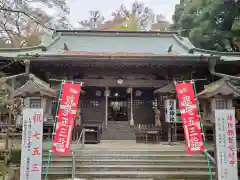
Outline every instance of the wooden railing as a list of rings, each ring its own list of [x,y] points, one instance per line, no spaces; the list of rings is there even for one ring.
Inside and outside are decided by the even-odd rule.
[[[168,136],[167,132],[167,128],[163,125],[164,126],[153,125],[155,124],[138,124],[133,128],[135,128],[136,138],[137,142],[140,142],[144,140],[144,136],[145,132],[150,131],[159,131],[160,140],[166,140]],[[184,141],[184,132],[182,126],[182,124],[177,124],[176,129],[177,127],[176,135],[175,139],[178,141]],[[207,131],[208,129],[213,130],[210,128],[212,127],[206,127],[205,130],[206,130],[205,134],[206,140],[212,142],[213,140],[213,133],[212,131],[210,132]]]

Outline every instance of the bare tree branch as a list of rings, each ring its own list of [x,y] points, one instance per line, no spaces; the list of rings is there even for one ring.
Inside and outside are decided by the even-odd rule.
[[[66,29],[71,28],[70,24],[67,18],[66,19],[66,14],[69,13],[69,9],[66,4],[66,0],[24,0],[21,5],[14,0],[2,0],[0,3],[0,47],[16,47],[20,48],[24,46],[32,46],[41,43],[41,36],[47,31],[52,31],[57,28]],[[30,4],[35,2],[42,3],[46,5],[51,8],[60,9],[61,11],[56,17],[52,17],[47,14],[43,9],[35,8]]]
[[[16,13],[22,13],[23,14],[32,20],[36,23],[47,29],[51,30],[55,30],[54,29],[46,26],[37,20],[38,19],[34,17],[25,12],[20,10],[16,10],[8,8],[0,7],[0,11],[4,11]]]

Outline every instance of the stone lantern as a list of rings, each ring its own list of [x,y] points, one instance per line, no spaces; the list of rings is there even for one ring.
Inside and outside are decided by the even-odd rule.
[[[198,94],[199,101],[203,111],[201,115],[201,119],[204,126],[205,131],[210,128],[212,127],[214,131],[215,118],[214,116],[215,112],[215,109],[230,109],[234,108],[233,105],[233,99],[240,96],[240,89],[239,89],[235,86],[233,84],[228,78],[224,78],[205,86],[204,90]]]

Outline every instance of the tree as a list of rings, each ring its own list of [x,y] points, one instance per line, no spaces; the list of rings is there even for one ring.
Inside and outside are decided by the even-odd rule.
[[[160,32],[164,31],[168,31],[170,24],[162,14],[157,14],[154,16],[154,20],[152,24],[151,25],[151,31],[162,31]]]
[[[105,18],[101,15],[100,11],[96,10],[97,11],[91,11],[89,12],[90,16],[88,20],[86,20],[78,22],[84,29],[98,29],[99,27],[103,22]]]
[[[146,29],[153,20],[153,18],[154,18],[152,9],[137,1],[133,1],[135,2],[132,4],[130,9],[127,9],[125,5],[121,5],[119,9],[114,12],[113,11],[113,16],[122,18],[125,20],[122,24],[118,24],[115,28],[115,29],[132,30]]]
[[[202,48],[211,50],[240,52],[240,49],[237,45],[236,41],[236,37],[240,37],[240,0],[204,0],[198,1],[190,0],[181,0],[179,4],[175,6],[175,12],[173,16],[174,24],[174,28],[181,30],[183,35],[189,37],[195,46]]]
[[[69,13],[69,11],[65,0],[61,0],[57,1],[53,0],[41,0],[37,1],[17,0],[4,0],[0,2],[0,38],[2,42],[6,42],[5,46],[15,47],[19,47],[39,44],[41,39],[41,35],[46,31],[53,30],[56,23],[61,26],[66,27],[66,19],[63,18]],[[59,12],[61,11],[62,16],[58,19],[49,16],[46,12],[41,9],[32,7],[33,2],[40,2],[46,5],[50,8],[57,8]]]

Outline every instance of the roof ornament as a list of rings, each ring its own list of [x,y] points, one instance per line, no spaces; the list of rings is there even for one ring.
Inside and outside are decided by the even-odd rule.
[[[47,48],[48,47],[44,46],[41,48],[42,52],[46,52],[47,50]]]
[[[194,54],[194,49],[189,49],[188,53],[190,54]]]
[[[55,30],[52,34],[52,39],[53,39],[57,36],[57,32]]]
[[[170,45],[168,49],[168,53],[171,53],[172,51],[173,45]]]
[[[68,44],[64,43],[64,50],[67,51],[69,50],[67,45]]]

